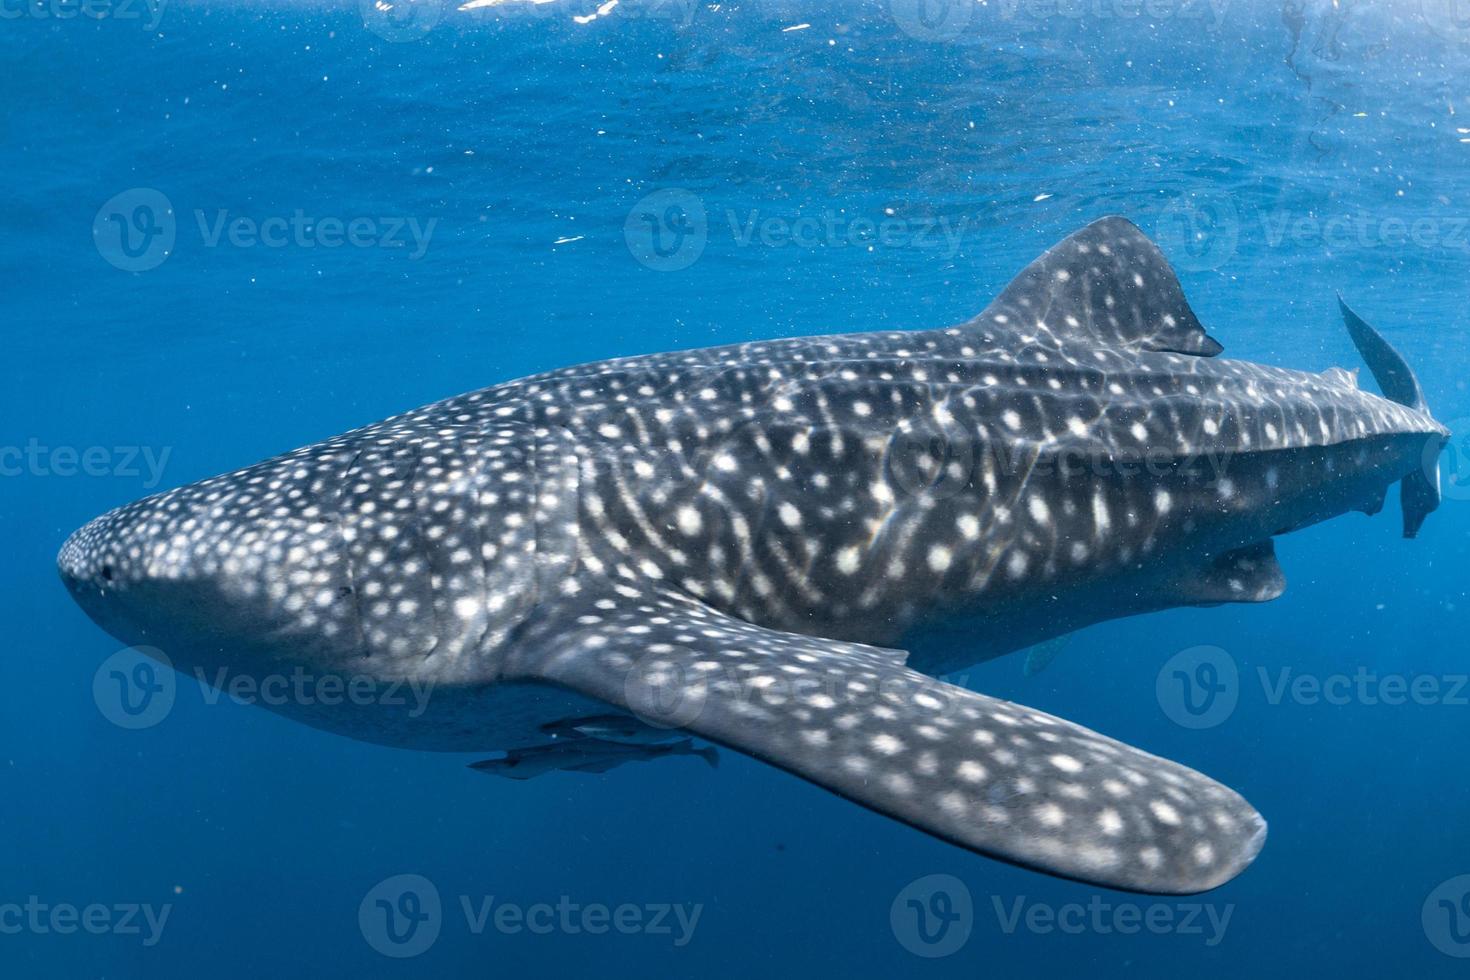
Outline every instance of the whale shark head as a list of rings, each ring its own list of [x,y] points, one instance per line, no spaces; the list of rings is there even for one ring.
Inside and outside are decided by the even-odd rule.
[[[265,462],[248,471],[167,491],[110,511],[79,529],[63,545],[57,559],[62,578],[76,601],[102,628],[127,643],[188,652],[192,664],[243,669],[258,660],[263,668],[275,659],[271,650],[289,651],[298,664],[324,665],[349,656],[359,631],[354,603],[341,601],[355,588],[344,562],[335,520],[310,504],[269,488],[286,485],[308,460]],[[241,645],[255,648],[251,657]]]
[[[493,663],[476,654],[503,638],[534,602],[534,492],[519,428],[508,422],[458,429],[443,407],[432,406],[238,471],[158,494],[104,514],[70,535],[57,556],[61,576],[77,603],[104,629],[125,642],[165,649],[176,663],[256,677],[298,668],[321,674],[370,674],[381,680],[432,676],[436,682],[470,684],[493,674]]]

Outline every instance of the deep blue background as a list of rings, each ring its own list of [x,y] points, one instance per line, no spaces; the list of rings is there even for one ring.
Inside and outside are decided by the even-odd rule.
[[[1128,3],[964,6],[774,4],[624,6],[584,25],[574,3],[453,12],[423,38],[391,44],[367,28],[356,6],[177,2],[158,23],[26,16],[0,21],[5,202],[0,208],[5,446],[146,446],[171,453],[160,489],[205,477],[443,396],[580,360],[792,334],[941,325],[973,315],[1026,260],[1089,219],[1122,212],[1162,239],[1201,318],[1231,355],[1309,369],[1358,364],[1333,310],[1341,288],[1414,362],[1438,417],[1465,427],[1470,238],[1470,38],[1435,4],[1165,7],[1139,17]],[[1417,542],[1399,540],[1396,514],[1345,517],[1280,542],[1289,592],[1269,606],[1177,611],[1079,633],[1048,672],[1027,680],[1015,656],[970,671],[976,689],[1032,704],[1198,768],[1242,790],[1272,823],[1267,849],[1245,875],[1202,900],[1235,907],[1223,942],[1209,949],[1200,936],[1003,933],[990,903],[1140,900],[1009,868],[934,841],[729,752],[717,773],[689,760],[517,784],[476,777],[461,758],[375,748],[305,729],[254,707],[207,703],[187,679],[167,720],[141,733],[114,728],[92,702],[92,673],[118,645],[88,622],[55,580],[52,557],[65,534],[95,514],[148,492],[141,477],[0,477],[5,549],[0,604],[9,627],[0,711],[0,901],[175,903],[156,947],[122,936],[0,935],[5,977],[366,976],[1157,976],[1463,976],[1466,962],[1437,953],[1420,926],[1420,906],[1436,884],[1470,869],[1470,786],[1464,776],[1470,705],[1269,704],[1256,668],[1322,675],[1358,669],[1440,677],[1465,673],[1467,494],[1458,484]],[[460,893],[512,902],[703,903],[694,941],[676,950],[664,936],[469,935],[457,908]],[[438,219],[429,250],[205,247],[193,213],[236,215]],[[883,217],[962,222],[962,247],[740,244],[728,218]],[[449,905],[441,939],[416,960],[381,958],[358,931],[357,904],[376,882],[400,871],[429,876]],[[973,933],[961,952],[935,961],[909,955],[890,929],[889,903],[915,877],[943,870],[964,880],[977,906]],[[1199,643],[1223,646],[1241,667],[1240,707],[1217,728],[1183,730],[1160,710],[1154,680],[1170,655]],[[176,208],[178,246],[158,269],[129,274],[106,263],[92,241],[97,209],[120,191],[159,190]],[[710,218],[705,252],[684,271],[650,270],[629,252],[623,223],[643,195],[676,186],[700,197]],[[1372,234],[1326,243],[1309,229],[1332,218],[1363,219]],[[1429,221],[1415,242],[1383,242],[1383,220]],[[1204,238],[1179,234],[1193,216]]]

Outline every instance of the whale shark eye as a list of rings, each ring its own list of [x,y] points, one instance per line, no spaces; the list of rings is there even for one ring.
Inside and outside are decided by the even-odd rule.
[[[103,564],[100,571],[101,577],[105,580],[111,582],[113,579],[113,567],[109,564]]]

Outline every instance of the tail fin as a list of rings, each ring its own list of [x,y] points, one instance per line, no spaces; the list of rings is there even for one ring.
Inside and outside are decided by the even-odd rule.
[[[704,747],[692,750],[692,754],[696,755],[703,759],[711,768],[717,769],[719,766],[719,754],[717,749],[713,746],[706,746]]]
[[[1426,414],[1429,410],[1420,385],[1406,361],[1376,330],[1352,311],[1338,295],[1338,300],[1349,334],[1386,398]],[[1440,502],[1438,456],[1436,452],[1426,456],[1424,465],[1415,469],[1401,480],[1401,503],[1404,537],[1414,538],[1428,514],[1437,508]]]

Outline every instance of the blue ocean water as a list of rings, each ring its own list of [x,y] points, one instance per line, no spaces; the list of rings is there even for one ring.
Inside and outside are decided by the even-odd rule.
[[[1273,604],[1184,610],[1103,624],[1075,635],[1045,672],[1027,678],[1016,655],[966,671],[965,684],[1067,717],[1210,774],[1244,793],[1272,825],[1265,851],[1240,878],[1202,897],[1156,900],[1053,879],[970,855],[727,751],[717,772],[689,759],[511,784],[467,772],[471,758],[378,748],[312,730],[180,681],[166,716],[136,731],[114,723],[93,678],[119,645],[90,623],[55,580],[54,554],[68,532],[109,507],[239,466],[444,396],[582,360],[787,335],[943,325],[975,314],[1031,257],[1094,217],[1122,213],[1161,241],[1201,319],[1235,357],[1315,370],[1359,364],[1335,311],[1339,289],[1412,361],[1437,416],[1461,433],[1470,421],[1465,308],[1470,297],[1470,23],[1441,0],[1263,4],[1230,0],[791,3],[521,3],[485,6],[100,0],[88,5],[16,2],[0,9],[6,96],[0,103],[8,192],[0,213],[6,375],[0,504],[9,552],[0,596],[10,642],[0,700],[0,974],[6,977],[723,976],[1459,976],[1470,948],[1470,791],[1462,764],[1470,703],[1463,627],[1470,509],[1463,443],[1450,446],[1445,502],[1415,542],[1400,539],[1397,515],[1349,515],[1279,542],[1289,591]],[[441,903],[431,943],[397,949],[359,913],[383,880],[408,873],[430,881]],[[1170,695],[1171,658],[1204,645],[1224,672],[1224,705],[1196,715]]]

